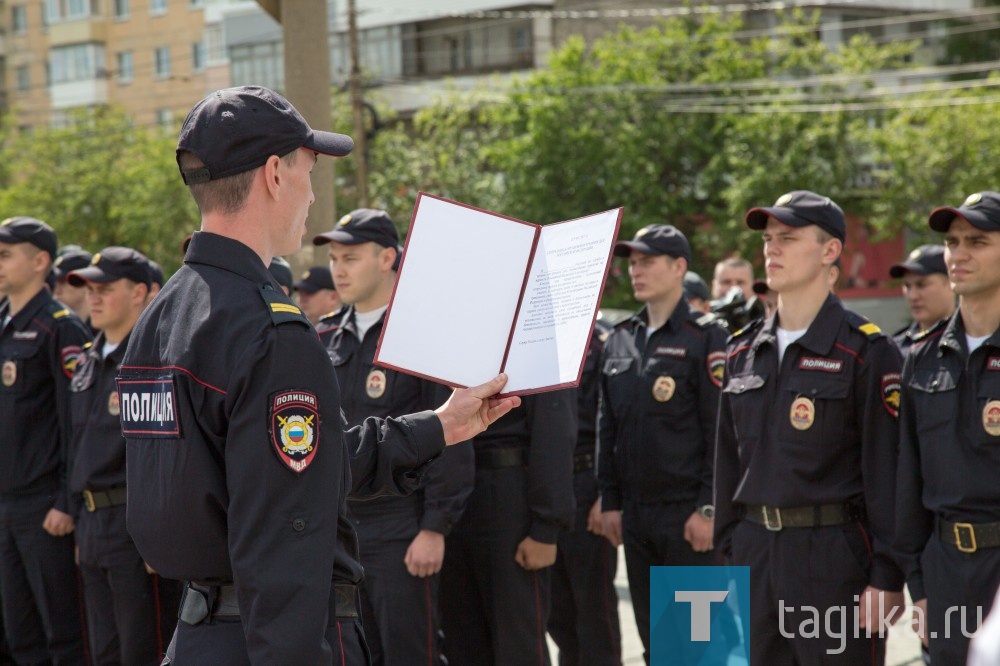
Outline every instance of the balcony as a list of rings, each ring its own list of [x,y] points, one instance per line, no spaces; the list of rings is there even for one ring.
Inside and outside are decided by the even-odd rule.
[[[83,18],[81,19],[60,21],[49,25],[48,34],[51,47],[57,47],[62,45],[82,43],[105,43],[107,36],[107,21],[102,18],[94,17]]]
[[[105,77],[52,84],[49,89],[52,109],[60,109],[100,105],[108,103],[108,81]]]

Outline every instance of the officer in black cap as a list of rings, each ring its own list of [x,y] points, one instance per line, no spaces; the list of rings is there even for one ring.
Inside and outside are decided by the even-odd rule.
[[[56,299],[73,310],[82,321],[87,322],[89,318],[89,312],[86,299],[87,293],[85,288],[75,287],[68,283],[67,277],[70,272],[89,266],[93,255],[78,246],[70,245],[62,248],[58,253],[53,264],[52,274],[55,279],[53,294]]]
[[[346,493],[372,496],[413,491],[443,446],[470,438],[518,404],[517,398],[495,399],[506,380],[504,374],[477,388],[456,390],[441,409],[389,419],[368,419],[360,426],[344,432],[339,392],[333,367],[307,318],[282,292],[266,269],[270,258],[298,251],[313,196],[309,172],[320,155],[344,156],[353,148],[348,136],[313,130],[285,98],[266,88],[247,86],[213,92],[191,109],[182,128],[176,153],[181,173],[202,213],[202,230],[194,233],[183,265],[143,313],[132,332],[118,380],[122,429],[126,442],[128,488],[127,526],[144,560],[163,576],[188,582],[168,659],[180,664],[364,664],[367,657],[355,599],[362,573],[354,530],[346,518]]]
[[[45,276],[49,273],[57,245],[56,234],[45,222],[29,217],[14,217],[0,222],[0,293],[7,299],[0,307],[0,417],[4,430],[4,443],[0,450],[0,540],[4,545],[0,559],[0,594],[4,603],[3,616],[11,654],[17,663],[83,664],[81,625],[73,550],[74,522],[66,485],[71,427],[69,409],[69,385],[73,370],[90,335],[80,320],[44,288]]]
[[[685,273],[683,280],[683,286],[684,296],[688,303],[691,309],[699,312],[706,313],[711,310],[710,295],[707,283],[696,273],[690,270]]]
[[[746,216],[746,226],[763,232],[767,284],[778,293],[777,312],[734,334],[729,342],[719,420],[715,470],[716,542],[734,565],[751,566],[751,664],[842,664],[883,663],[887,625],[880,624],[883,609],[890,619],[903,609],[902,574],[892,547],[901,357],[895,345],[877,326],[845,309],[831,290],[831,268],[842,249],[847,229],[842,209],[828,198],[808,191],[794,191],[780,197],[773,207],[751,209]],[[811,609],[834,612],[847,629],[839,634],[819,630],[817,636],[799,634]],[[851,632],[856,611],[861,632]]]
[[[905,356],[916,337],[933,327],[937,322],[950,317],[955,312],[956,300],[948,276],[944,258],[944,245],[922,245],[911,252],[906,260],[890,267],[889,272],[891,278],[902,279],[903,294],[913,322],[892,335]]]
[[[287,297],[294,288],[294,279],[291,266],[283,257],[272,257],[268,270]]]
[[[961,206],[934,209],[929,218],[930,228],[944,234],[944,261],[959,304],[956,312],[914,339],[903,373],[899,474],[898,541],[907,557],[907,585],[920,614],[922,635],[929,646],[932,664],[965,664],[969,637],[987,612],[1000,584],[1000,423],[1000,193],[987,191],[970,195]]]
[[[468,442],[449,448],[429,470],[424,485],[408,497],[348,498],[349,515],[357,533],[365,576],[362,588],[364,626],[374,664],[439,663],[440,657],[438,594],[441,568],[445,555],[445,538],[460,518],[474,484],[474,462],[472,444]],[[373,365],[374,359],[395,282],[398,241],[397,230],[385,210],[357,209],[341,218],[332,231],[314,237],[314,245],[329,245],[330,271],[345,308],[321,321],[317,328],[326,343],[341,389],[341,405],[349,426],[359,425],[369,416],[385,417],[433,408],[446,399],[450,389],[430,381]]]
[[[303,273],[302,278],[294,284],[297,303],[309,320],[315,325],[326,315],[334,313],[340,307],[340,299],[333,283],[329,266],[313,266]]]
[[[614,583],[617,567],[617,550],[603,535],[600,503],[595,472],[596,462],[596,437],[600,384],[600,356],[611,329],[599,321],[593,331],[586,355],[578,392],[578,438],[573,460],[576,515],[573,529],[560,535],[556,562],[552,569],[551,596],[552,611],[548,623],[549,633],[559,649],[559,664],[563,666],[621,666],[621,642],[617,592]]]
[[[95,663],[158,664],[164,652],[162,624],[168,638],[175,626],[181,588],[177,581],[164,581],[148,571],[126,529],[126,471],[125,448],[119,417],[121,409],[116,379],[132,328],[148,302],[153,275],[151,261],[132,248],[113,246],[97,252],[89,266],[68,273],[67,280],[73,286],[87,290],[93,326],[100,330],[93,344],[89,344],[76,368],[70,389],[74,439],[69,486],[83,500],[77,514],[77,548],[83,586],[91,660]]]
[[[653,224],[638,230],[633,240],[617,242],[613,254],[627,258],[634,297],[645,305],[637,314],[615,326],[603,349],[598,474],[602,505],[603,532],[615,547],[623,543],[636,623],[649,661],[650,629],[649,602],[650,566],[696,566],[713,564],[712,450],[715,438],[715,421],[724,361],[725,332],[712,315],[692,311],[683,297],[683,281],[692,253],[685,235],[671,225]]]

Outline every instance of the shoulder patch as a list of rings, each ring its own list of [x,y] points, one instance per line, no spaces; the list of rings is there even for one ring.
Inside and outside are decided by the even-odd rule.
[[[270,433],[274,450],[280,462],[298,475],[302,472],[314,461],[320,440],[319,406],[316,394],[302,390],[284,390],[272,395],[270,411]]]
[[[277,325],[290,322],[296,322],[311,326],[309,321],[298,307],[291,302],[283,293],[273,289],[268,283],[259,287],[261,296],[267,306],[273,324]]]
[[[726,357],[726,352],[722,351],[717,351],[709,354],[706,359],[706,363],[709,377],[714,385],[718,388],[722,387],[725,369]]]

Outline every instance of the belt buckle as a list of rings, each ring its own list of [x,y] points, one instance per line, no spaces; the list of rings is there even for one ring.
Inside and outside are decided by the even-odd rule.
[[[84,490],[82,494],[85,506],[88,512],[96,512],[96,506],[94,500],[93,493],[88,490]]]
[[[977,546],[974,529],[972,523],[954,523],[953,528],[956,548],[963,553],[973,553],[977,551]],[[967,546],[963,545],[962,535],[965,531],[969,536],[969,540],[972,546]]]
[[[762,505],[762,514],[765,528],[770,531],[781,531],[783,527],[780,508],[776,507],[769,507],[766,505]]]

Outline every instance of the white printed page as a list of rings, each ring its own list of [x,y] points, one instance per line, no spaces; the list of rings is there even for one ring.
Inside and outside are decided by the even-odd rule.
[[[504,393],[530,392],[545,388],[574,385],[578,382],[608,269],[621,215],[621,208],[578,219],[546,226],[542,229],[504,370],[510,377]]]
[[[376,357],[377,363],[454,386],[473,386],[492,379],[500,371],[537,227],[422,193],[418,198],[399,274]]]

